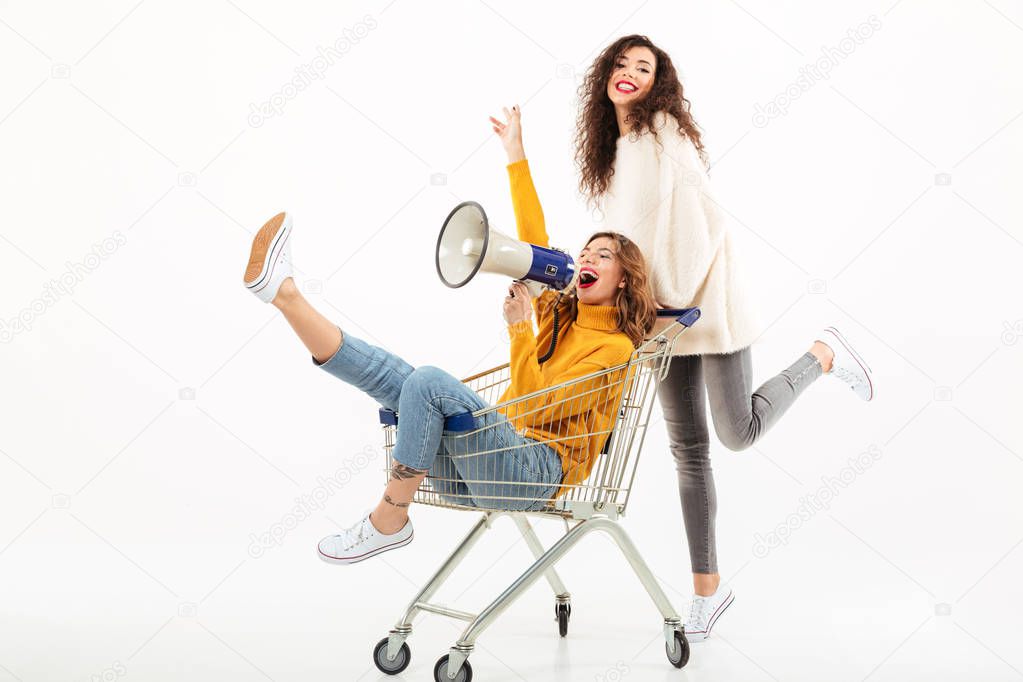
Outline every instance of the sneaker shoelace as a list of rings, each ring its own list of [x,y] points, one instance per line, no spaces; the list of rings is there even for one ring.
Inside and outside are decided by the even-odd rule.
[[[855,386],[862,383],[858,374],[843,367],[833,367],[834,376],[850,386]]]
[[[706,613],[708,598],[698,595],[693,597],[690,607],[690,611],[687,625],[690,630],[702,631],[706,629],[707,620]]]
[[[362,520],[350,528],[342,530],[338,535],[341,541],[342,547],[346,550],[350,550],[362,542],[368,537],[365,520]]]

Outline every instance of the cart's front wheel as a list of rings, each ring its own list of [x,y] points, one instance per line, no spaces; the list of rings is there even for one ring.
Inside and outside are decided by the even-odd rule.
[[[683,632],[675,631],[674,635],[675,641],[675,650],[674,655],[666,642],[665,648],[668,659],[676,668],[682,668],[688,663],[690,656],[690,645]]]
[[[406,669],[410,662],[411,657],[410,650],[407,644],[403,642],[396,656],[392,661],[387,658],[387,647],[389,638],[385,637],[375,646],[373,653],[373,659],[376,666],[380,671],[390,675],[395,675]]]
[[[559,633],[561,637],[567,636],[568,630],[568,625],[571,614],[571,605],[566,603],[557,603],[555,609],[559,627]]]
[[[435,682],[471,682],[472,678],[472,668],[467,660],[463,663],[461,668],[453,679],[448,676],[448,669],[449,655],[446,654],[439,659],[434,669],[434,678]]]

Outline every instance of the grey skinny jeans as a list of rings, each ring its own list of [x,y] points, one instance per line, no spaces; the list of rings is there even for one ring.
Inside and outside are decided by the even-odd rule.
[[[822,368],[815,356],[807,352],[788,368],[765,382],[756,391],[752,391],[752,364],[750,347],[726,354],[684,355],[671,357],[668,374],[658,387],[658,395],[667,428],[670,450],[676,462],[680,498],[693,573],[717,573],[715,522],[717,501],[709,453],[709,432],[706,413],[706,402],[708,395],[715,431],[723,445],[733,451],[743,450],[756,443],[793,403],[806,387],[822,374]]]

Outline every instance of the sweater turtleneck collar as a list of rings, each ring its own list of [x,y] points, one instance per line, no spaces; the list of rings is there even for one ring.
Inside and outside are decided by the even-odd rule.
[[[580,301],[577,304],[577,315],[575,324],[583,328],[605,331],[613,331],[617,329],[618,323],[618,311],[616,306],[604,306],[587,304]]]

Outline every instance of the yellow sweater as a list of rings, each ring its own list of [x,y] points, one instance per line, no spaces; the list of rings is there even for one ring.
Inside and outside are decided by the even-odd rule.
[[[571,323],[561,315],[558,343],[554,355],[541,366],[537,357],[550,347],[554,315],[549,307],[558,295],[548,290],[533,301],[539,332],[535,336],[531,320],[519,322],[508,326],[511,343],[511,384],[500,398],[502,402],[567,382],[627,362],[634,349],[631,339],[617,329],[617,310],[615,306],[596,306],[579,302],[577,319]],[[560,454],[565,486],[586,480],[607,437],[606,433],[590,437],[586,435],[608,430],[613,426],[624,371],[576,383],[506,408],[505,414],[526,437],[546,442]],[[542,209],[529,170],[526,159],[507,165],[519,239],[543,247],[549,246]],[[559,495],[570,489],[560,488]]]

